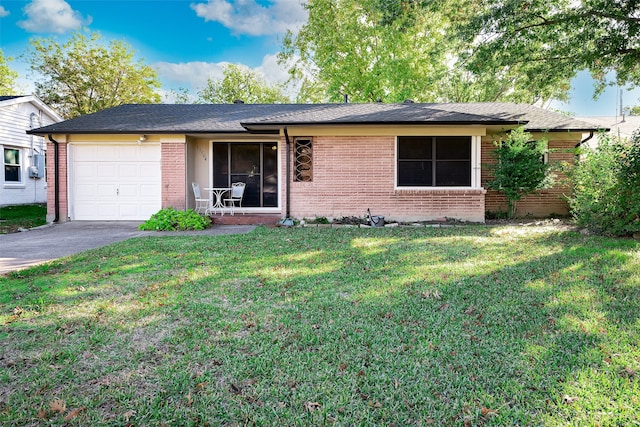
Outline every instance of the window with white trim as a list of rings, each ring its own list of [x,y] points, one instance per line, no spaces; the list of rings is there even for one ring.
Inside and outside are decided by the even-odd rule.
[[[470,187],[472,183],[472,136],[399,136],[397,140],[397,187]]]
[[[4,148],[4,179],[5,183],[18,183],[22,182],[21,163],[20,149],[8,148]]]

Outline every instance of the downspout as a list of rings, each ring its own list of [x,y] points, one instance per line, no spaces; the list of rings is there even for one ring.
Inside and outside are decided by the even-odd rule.
[[[55,223],[59,222],[60,205],[59,196],[59,143],[53,139],[52,134],[48,134],[48,138],[54,145],[54,201],[54,217],[53,222]]]
[[[574,165],[578,163],[579,159],[579,154],[577,150],[580,146],[588,141],[593,138],[595,132],[591,131],[590,132],[589,136],[579,142],[575,145],[574,161]]]
[[[286,217],[280,221],[280,225],[287,226],[293,226],[294,224],[293,220],[290,217],[290,173],[291,175],[290,166],[290,157],[291,145],[287,127],[285,125],[284,130],[283,128],[286,142],[286,184],[285,188],[286,196]]]
[[[588,141],[593,138],[595,132],[591,131],[588,137],[587,137],[576,144],[575,147],[576,149],[580,147],[580,146]]]

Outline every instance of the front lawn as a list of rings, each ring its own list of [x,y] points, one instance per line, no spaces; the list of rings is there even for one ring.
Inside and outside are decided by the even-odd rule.
[[[17,205],[0,207],[0,234],[5,234],[19,231],[20,228],[27,229],[46,224],[46,206],[39,204],[33,204],[31,205]]]
[[[640,242],[589,236],[548,227],[470,226],[457,228],[335,229],[259,229],[248,235],[209,237],[147,237],[130,240],[0,278],[0,425],[265,426],[325,425],[438,426],[540,425],[613,426],[640,424]]]

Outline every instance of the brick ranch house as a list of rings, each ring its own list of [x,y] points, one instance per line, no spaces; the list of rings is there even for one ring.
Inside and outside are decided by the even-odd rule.
[[[144,220],[163,207],[192,208],[196,205],[190,183],[197,182],[202,187],[229,187],[232,182],[246,182],[243,211],[249,213],[269,213],[296,218],[364,216],[367,209],[390,220],[411,221],[452,218],[483,223],[487,211],[506,211],[506,201],[497,193],[483,188],[488,178],[486,164],[496,161],[491,155],[494,140],[509,130],[522,125],[537,138],[545,137],[548,141],[548,162],[574,161],[575,148],[594,135],[597,126],[529,105],[505,103],[381,104],[288,104],[252,105],[239,103],[222,105],[124,105],[29,131],[30,134],[47,136],[48,218],[54,221],[81,220]],[[566,187],[557,186],[518,202],[518,214],[538,216],[568,213],[564,195],[570,190]]]

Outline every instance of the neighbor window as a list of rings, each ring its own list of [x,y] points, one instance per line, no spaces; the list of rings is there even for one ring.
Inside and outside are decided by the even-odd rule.
[[[19,149],[4,148],[4,180],[9,183],[13,182],[14,183],[21,182],[21,172],[20,157],[20,153]]]
[[[397,161],[397,180],[398,186],[421,187],[471,186],[471,168],[472,138],[468,136],[403,136],[398,138]]]
[[[296,138],[294,146],[295,154],[294,158],[295,162],[294,166],[295,170],[294,180],[298,182],[312,181],[313,175],[313,159],[312,140],[307,138]]]

